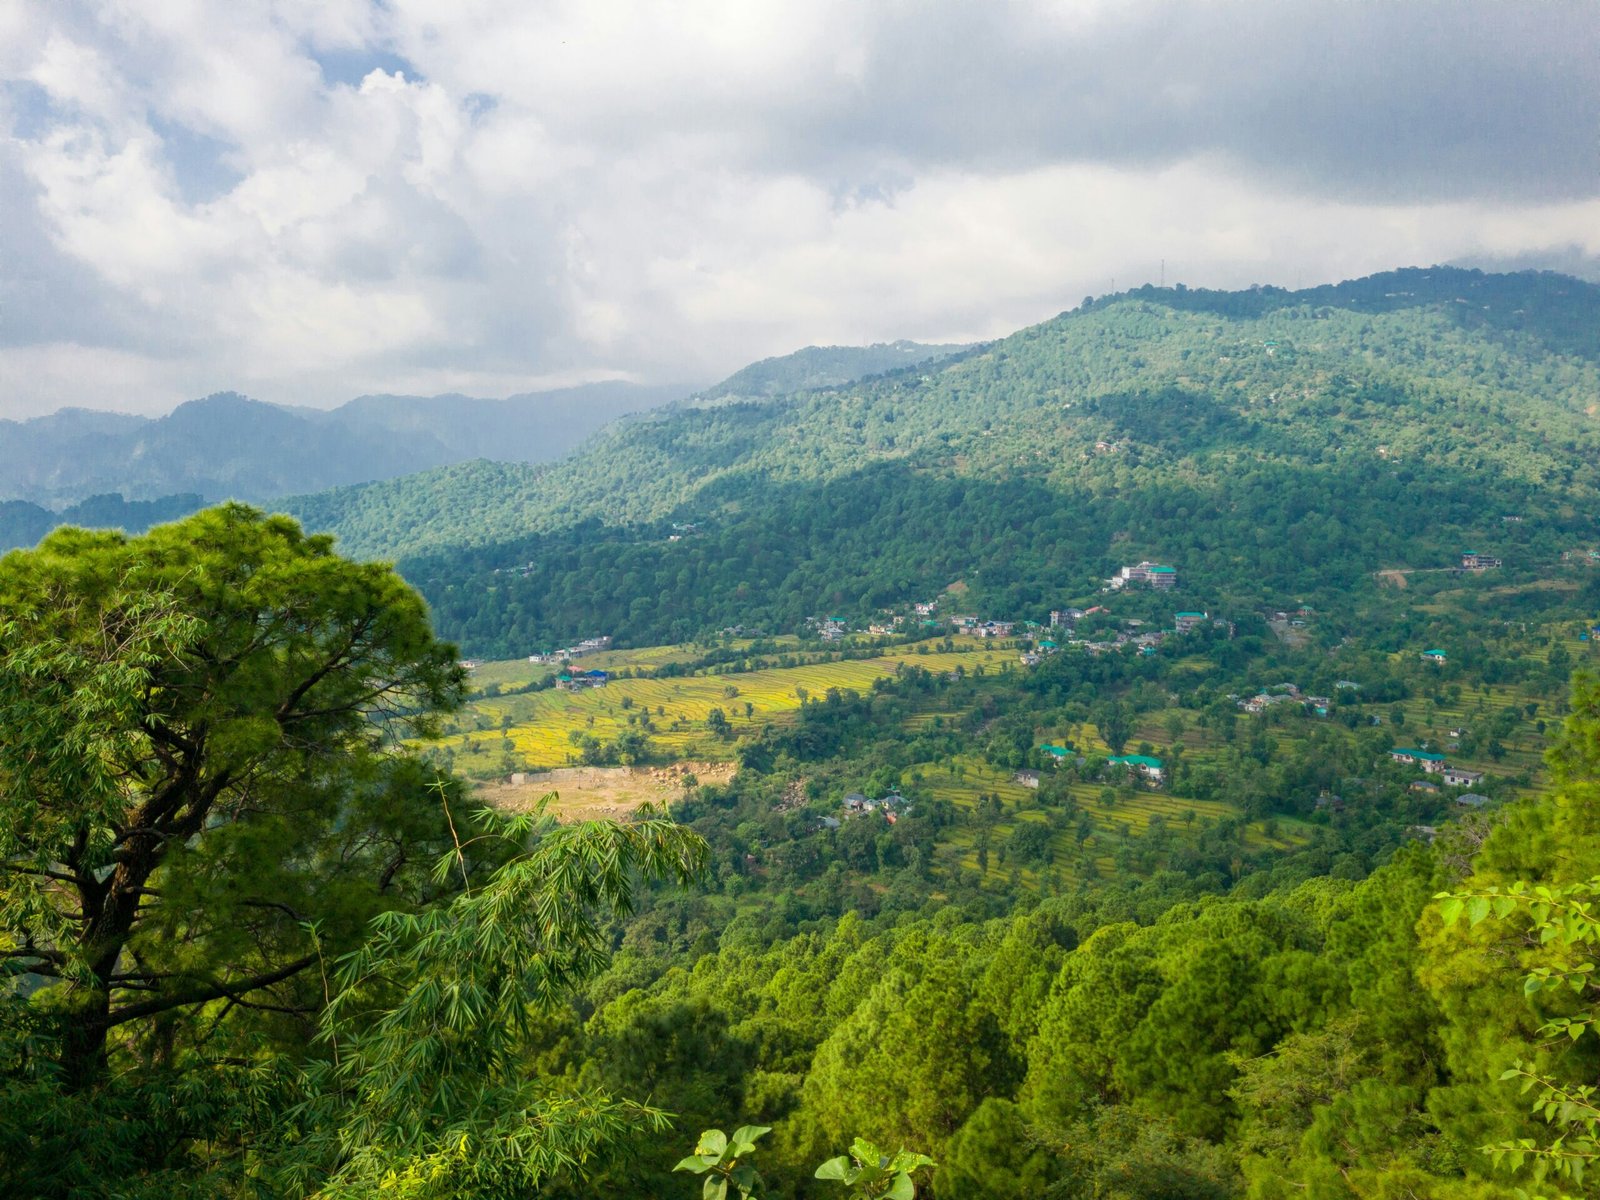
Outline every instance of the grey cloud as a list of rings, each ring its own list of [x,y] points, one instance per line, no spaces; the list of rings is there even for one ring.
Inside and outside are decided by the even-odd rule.
[[[700,11],[654,43],[621,18],[583,46],[602,83],[515,62],[487,71],[499,30],[472,22],[436,39],[425,16],[400,29],[402,4],[376,4],[368,44],[318,44],[281,27],[235,70],[207,56],[208,27],[127,37],[82,3],[51,24],[96,47],[118,70],[132,124],[153,129],[177,186],[168,232],[182,220],[221,239],[192,268],[151,260],[129,287],[109,265],[146,227],[77,242],[40,215],[38,187],[0,153],[0,348],[62,347],[57,393],[71,386],[80,344],[145,357],[174,391],[242,387],[266,397],[324,403],[363,390],[486,390],[481,381],[623,372],[659,379],[708,374],[811,341],[974,338],[1052,311],[1086,292],[1154,277],[1163,254],[1192,283],[1313,280],[1491,247],[1503,265],[1568,266],[1566,258],[1518,252],[1576,239],[1571,263],[1592,270],[1597,247],[1570,211],[1540,220],[1537,206],[1600,195],[1600,16],[1591,1],[1111,0],[1092,5],[928,0],[915,5],[840,5],[838,42],[775,55],[770,78],[685,52],[701,49]],[[15,85],[0,124],[24,143],[74,114],[53,111],[33,85]],[[356,93],[372,68],[434,83],[393,102]],[[283,169],[264,183],[264,225],[228,189]],[[360,160],[351,194],[318,199],[317,185]],[[237,85],[213,113],[216,80]]]
[[[1472,197],[1544,201],[1594,195],[1600,188],[1600,13],[1589,0],[1563,2],[1278,0],[1159,4],[1127,0],[1081,28],[1055,27],[1037,4],[962,3],[895,6],[866,32],[866,68],[856,83],[818,73],[809,92],[730,105],[716,90],[690,86],[677,96],[639,96],[639,109],[560,114],[578,133],[624,141],[655,136],[671,125],[726,129],[745,153],[769,169],[802,169],[845,186],[875,186],[884,163],[993,170],[1082,161],[1146,167],[1203,155],[1219,156],[1275,186],[1336,199],[1409,202]]]

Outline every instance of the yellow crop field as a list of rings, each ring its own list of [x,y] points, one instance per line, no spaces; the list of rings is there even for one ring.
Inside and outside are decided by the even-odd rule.
[[[867,691],[875,679],[893,675],[901,663],[934,671],[996,671],[1015,664],[1017,652],[985,646],[962,651],[921,653],[901,646],[878,657],[727,674],[616,680],[604,687],[574,691],[553,690],[476,699],[441,744],[458,750],[494,750],[508,739],[519,770],[564,766],[575,753],[571,734],[586,733],[605,743],[630,730],[644,730],[658,756],[727,759],[731,745],[709,735],[705,726],[712,708],[721,708],[734,732],[791,716],[805,695],[820,698],[831,688]],[[493,681],[511,687],[531,676],[517,667],[549,670],[533,663],[480,665],[474,677],[481,687]],[[614,667],[647,665],[639,651],[615,652]],[[612,656],[596,655],[582,659],[578,666],[586,670]]]

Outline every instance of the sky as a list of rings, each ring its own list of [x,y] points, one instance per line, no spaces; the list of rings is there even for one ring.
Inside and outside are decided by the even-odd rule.
[[[221,389],[280,403],[330,405],[369,392],[505,394],[598,379],[707,384],[751,361],[811,344],[977,340],[1001,335],[1102,294],[1160,280],[1193,286],[1314,285],[1398,266],[1450,262],[1564,269],[1600,278],[1600,7],[1590,0],[681,0],[669,5],[587,0],[0,0],[0,417],[25,417],[72,405],[152,413]]]

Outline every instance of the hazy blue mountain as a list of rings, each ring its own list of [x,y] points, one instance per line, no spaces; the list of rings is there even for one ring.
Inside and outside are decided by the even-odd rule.
[[[904,340],[861,347],[807,347],[788,355],[769,358],[747,366],[720,383],[691,397],[688,404],[768,398],[845,384],[923,363],[947,358],[972,348],[964,344],[925,344]]]
[[[141,532],[153,525],[177,519],[205,506],[206,500],[198,494],[180,494],[149,501],[129,501],[114,493],[94,496],[58,512],[30,502],[18,500],[0,501],[0,551],[30,546],[57,525],[74,524],[98,528],[119,528],[131,533]]]
[[[228,392],[185,403],[166,416],[151,418],[73,408],[32,420],[0,422],[0,496],[54,508],[111,492],[142,501],[180,493],[265,501],[289,494],[385,479],[485,455],[512,461],[537,462],[559,458],[608,421],[682,397],[688,388],[609,382],[492,400],[460,396],[363,396],[329,412],[271,404]]]
[[[652,409],[683,397],[687,389],[677,385],[652,386],[613,381],[512,396],[502,400],[475,398],[457,394],[433,396],[373,395],[361,396],[323,415],[327,424],[364,438],[378,436],[416,438],[438,446],[443,454],[428,465],[435,466],[477,458],[530,463],[550,461],[567,454],[601,426],[619,417]]]
[[[227,496],[265,503],[298,493],[326,495],[336,507],[356,488],[373,487],[354,502],[383,509],[372,520],[399,519],[416,528],[439,516],[429,505],[410,511],[415,486],[390,494],[382,483],[419,474],[451,487],[452,481],[471,479],[470,491],[493,479],[502,496],[521,495],[541,473],[535,466],[564,458],[602,428],[632,414],[672,410],[680,400],[692,407],[834,387],[960,353],[968,347],[900,342],[862,347],[812,347],[748,366],[716,386],[690,396],[688,386],[602,382],[490,400],[462,395],[364,395],[329,411],[272,404],[229,392],[188,402],[159,419],[74,407],[27,421],[0,421],[0,546],[26,545],[64,521],[138,529]],[[325,502],[310,499],[289,504],[320,516]]]

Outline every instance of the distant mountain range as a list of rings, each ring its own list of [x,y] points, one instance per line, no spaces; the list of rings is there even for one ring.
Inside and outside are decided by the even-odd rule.
[[[111,492],[139,501],[188,492],[213,500],[229,497],[260,501],[284,495],[382,479],[483,456],[533,463],[559,458],[608,421],[683,397],[690,389],[607,382],[493,400],[460,396],[363,396],[329,411],[274,405],[227,392],[188,402],[158,419],[72,408],[34,420],[0,422],[0,497],[54,507]]]
[[[686,406],[703,406],[718,401],[758,400],[842,385],[911,366],[936,362],[973,348],[965,344],[928,344],[902,340],[863,347],[809,347],[785,356],[769,358],[745,367],[720,383],[695,395],[685,402]]]
[[[495,399],[449,394],[435,396],[365,395],[329,411],[264,403],[235,393],[221,393],[186,403],[158,419],[75,407],[26,421],[0,421],[0,548],[31,544],[57,524],[72,523],[139,529],[227,497],[265,503],[287,496],[367,484],[476,460],[537,465],[562,459],[602,427],[621,418],[680,403],[695,407],[840,385],[903,367],[947,357],[966,347],[901,341],[864,347],[813,347],[751,365],[710,389],[606,382]]]

